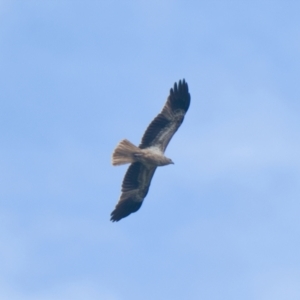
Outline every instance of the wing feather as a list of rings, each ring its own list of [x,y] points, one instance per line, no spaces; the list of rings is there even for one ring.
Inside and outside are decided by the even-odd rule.
[[[187,83],[183,80],[184,81],[179,81],[178,86],[176,82],[173,88],[170,89],[170,93],[168,97],[167,101],[162,110],[157,116],[150,124],[146,130],[142,138],[142,143],[138,146],[143,149],[149,147],[154,146],[158,147],[164,152],[169,142],[182,123],[184,119],[185,114],[189,108],[190,102],[190,96]]]
[[[141,169],[142,165],[141,163],[137,162],[133,163],[128,167],[128,168],[125,174],[122,185],[122,192],[124,192],[136,189],[139,187],[139,173]]]
[[[123,218],[136,211],[141,207],[142,203],[148,192],[152,178],[157,167],[148,167],[139,162],[135,162],[130,165],[124,177],[122,185],[122,193],[120,199],[111,215],[111,221],[118,221]]]

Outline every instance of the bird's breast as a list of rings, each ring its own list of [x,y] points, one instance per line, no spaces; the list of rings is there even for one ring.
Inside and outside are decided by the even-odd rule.
[[[138,158],[140,162],[141,162],[146,165],[161,166],[166,165],[168,159],[166,158],[161,150],[155,147],[151,147],[153,148],[147,148],[142,150],[142,155]]]

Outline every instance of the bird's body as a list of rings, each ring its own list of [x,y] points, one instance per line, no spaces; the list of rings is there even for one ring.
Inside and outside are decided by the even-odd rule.
[[[143,149],[141,149],[135,146],[128,140],[124,139],[119,144],[114,151],[112,160],[112,164],[116,166],[128,163],[139,162],[150,167],[153,166],[163,166],[174,162],[166,157],[160,148],[154,146]]]
[[[170,94],[166,103],[162,111],[150,124],[144,134],[141,144],[137,147],[127,140],[122,140],[118,145],[114,151],[112,161],[113,165],[131,164],[126,173],[122,185],[122,193],[119,201],[116,206],[115,210],[111,214],[111,221],[118,221],[132,213],[137,211],[141,206],[148,192],[151,180],[157,167],[173,164],[172,160],[168,158],[164,155],[165,150],[169,142],[174,134],[183,122],[184,116],[189,107],[190,101],[190,96],[186,82],[184,81],[179,81],[178,88],[175,82],[174,88],[170,90]]]

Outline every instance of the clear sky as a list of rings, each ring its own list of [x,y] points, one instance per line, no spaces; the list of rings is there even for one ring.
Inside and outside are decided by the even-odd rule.
[[[228,1],[177,1],[173,0],[147,1],[62,1],[0,0],[0,300],[96,299],[113,300],[207,300],[300,300],[300,83],[300,1]],[[142,209],[117,223],[109,222],[110,214],[118,200],[122,180],[127,167],[112,167],[110,154],[123,137],[138,145],[146,127],[161,109],[173,84],[183,77],[188,82],[191,95],[191,105],[183,124],[169,145],[166,153],[176,164],[157,170]]]

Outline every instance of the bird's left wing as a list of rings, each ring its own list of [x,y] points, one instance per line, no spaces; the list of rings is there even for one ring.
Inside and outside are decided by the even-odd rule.
[[[139,162],[135,162],[130,165],[127,171],[123,180],[122,187],[122,193],[120,199],[111,215],[111,221],[118,221],[132,213],[137,211],[141,207],[142,203],[148,192],[152,178],[156,169],[156,166],[146,166]]]

